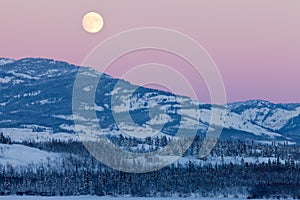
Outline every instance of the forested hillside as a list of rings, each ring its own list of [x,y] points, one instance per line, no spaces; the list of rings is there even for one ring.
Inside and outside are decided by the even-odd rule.
[[[61,141],[55,140],[48,142],[25,141],[18,144],[1,144],[2,154],[6,146],[21,145],[49,152],[61,154],[54,162],[49,158],[37,164],[28,164],[21,167],[17,167],[10,164],[0,165],[0,195],[39,195],[52,196],[61,195],[65,196],[76,195],[121,195],[144,196],[192,196],[213,197],[218,196],[227,197],[231,196],[236,197],[262,198],[277,197],[289,197],[300,198],[300,146],[274,143],[270,145],[252,142],[232,141],[219,141],[209,157],[201,160],[198,157],[200,147],[203,141],[197,136],[195,140],[186,152],[184,157],[173,164],[155,172],[136,174],[123,172],[106,167],[89,154],[81,142],[75,141]],[[155,151],[171,141],[165,137],[150,139],[127,138],[122,136],[111,136],[110,139],[128,151],[137,152],[144,152]],[[140,168],[146,163],[136,163]]]

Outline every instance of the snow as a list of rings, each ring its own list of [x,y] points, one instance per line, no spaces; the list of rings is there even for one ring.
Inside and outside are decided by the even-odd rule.
[[[182,117],[182,120],[180,122],[180,126],[181,128],[192,129],[196,130],[198,129],[204,131],[206,131],[208,129],[207,125],[200,122],[198,122],[194,119],[193,119],[186,117]]]
[[[14,60],[5,58],[1,58],[0,61],[0,66],[3,65],[9,64],[15,62]]]
[[[8,163],[14,166],[26,165],[33,164],[37,164],[45,162],[49,160],[49,159],[54,160],[58,159],[59,158],[59,154],[53,153],[48,152],[39,150],[39,149],[27,147],[28,146],[14,144],[12,145],[4,144],[0,144],[0,164],[5,165]]]
[[[174,104],[176,105],[164,105],[160,106],[160,110],[164,111],[168,111],[170,114],[170,110],[171,112],[173,108],[174,112],[176,109],[180,109],[181,107],[181,105],[180,105]]]
[[[108,95],[108,96],[112,96],[118,94],[119,92],[122,88],[120,87],[116,87],[118,88],[113,88],[115,89],[111,91]]]
[[[86,71],[82,72],[81,71],[80,75],[83,75],[91,77],[95,77],[95,78],[99,77],[99,76],[93,73]]]
[[[50,78],[62,75],[64,72],[65,74],[65,71],[61,71],[57,69],[52,69],[48,70],[46,73],[42,73],[38,75],[39,78],[46,77]],[[53,64],[55,63],[51,62],[49,62]]]
[[[43,100],[42,101],[41,99],[40,104],[42,104],[42,105],[51,103],[52,102],[47,99]]]
[[[268,108],[254,108],[245,110],[242,114],[242,116],[250,121],[254,122],[259,125],[272,130],[278,130],[282,128],[287,124],[290,119],[299,115],[300,113],[300,107],[299,107],[294,110],[292,110],[292,111],[279,108],[275,109],[276,110],[271,110]]]
[[[112,101],[112,110],[116,113],[132,111],[143,108],[150,109],[148,108],[153,108],[156,106],[162,107],[157,103],[162,102],[166,103],[175,102],[177,100],[175,96],[157,95],[157,93],[156,93],[148,92],[150,93],[146,93],[141,97],[123,94],[119,96],[115,95],[113,96]],[[119,104],[114,104],[117,102],[123,102]],[[114,91],[114,95],[116,92],[117,91]]]
[[[36,80],[40,79],[38,77],[34,77],[27,74],[15,72],[16,71],[9,71],[7,72],[17,77],[28,79],[32,79]]]
[[[1,200],[41,200],[67,200],[153,200],[151,199],[158,200],[190,200],[188,199],[195,200],[201,198],[199,197],[184,197],[186,198],[180,197],[125,197],[113,197],[107,196],[103,197],[91,196],[71,196],[63,197],[59,196],[51,197],[29,196],[5,196],[1,197]],[[201,199],[208,200],[225,199],[223,197],[215,198],[202,198],[202,196]],[[246,198],[227,198],[229,199],[240,200]]]
[[[131,109],[130,108],[128,105],[127,107],[125,103],[118,105],[113,107],[112,110],[116,113],[127,112]]]
[[[30,97],[39,95],[41,92],[40,90],[36,91],[35,91],[28,93],[23,94],[23,97]]]
[[[22,128],[0,128],[0,133],[1,131],[4,135],[5,136],[9,136],[12,140],[14,142],[21,142],[26,141],[33,140],[37,142],[46,141],[50,141],[54,139],[58,139],[64,141],[72,140],[76,140],[76,138],[74,135],[65,133],[57,133],[53,134],[51,129],[50,128],[46,128],[44,132],[33,132],[32,124],[32,126],[27,128],[26,127]],[[41,126],[36,126],[39,127]]]
[[[88,120],[83,117],[79,115],[74,114],[72,115],[53,115],[53,117],[66,120],[70,121],[74,120],[81,121],[86,121]]]
[[[155,116],[152,118],[151,119],[148,123],[151,125],[158,124],[164,124],[172,121],[172,119],[169,115],[165,114],[160,114],[157,116]]]
[[[40,104],[40,105],[51,104],[56,103],[62,100],[62,98],[48,98],[50,99],[45,99],[33,102],[27,103],[26,102],[26,106],[30,107],[29,106],[31,105]],[[17,95],[15,95],[14,98],[21,98],[21,95],[19,94]]]
[[[246,119],[244,117],[233,112],[230,112],[226,115],[224,127],[230,129],[234,129],[243,131],[251,133],[255,135],[261,136],[262,135],[268,136],[272,138],[277,137],[281,137],[281,135],[277,133],[273,132],[270,131],[264,128],[252,123]],[[211,114],[211,110],[205,109],[196,110],[194,109],[182,109],[178,111],[180,112],[179,113],[192,119],[195,119],[195,123],[197,122],[196,119],[196,115],[200,116],[200,121],[206,124],[210,123]],[[216,109],[217,113],[221,113],[221,109]]]
[[[7,77],[7,76],[3,78],[0,78],[0,83],[9,83],[12,79],[12,77]]]
[[[80,105],[79,109],[82,110],[92,110],[101,112],[104,111],[104,108],[101,106],[94,104],[94,106],[91,106],[84,102],[81,102]]]
[[[52,133],[52,128],[44,126],[32,124],[31,125],[25,124],[27,125],[21,125],[22,128],[31,129],[41,129],[45,130],[50,133]]]
[[[100,106],[96,105],[94,107],[95,111],[100,111],[98,112],[104,111],[104,108]]]
[[[10,102],[2,102],[1,101],[0,106],[5,106]]]
[[[89,92],[93,89],[93,85],[87,85],[89,86],[85,86],[83,89],[83,91],[88,92]]]
[[[23,83],[24,81],[19,79],[16,79],[14,80],[13,81],[14,86],[16,84]]]
[[[17,99],[26,97],[30,97],[39,95],[41,93],[40,89],[39,91],[35,91],[28,93],[14,95],[13,98],[17,98]]]
[[[73,120],[73,115],[52,115],[53,117],[66,120]]]
[[[119,134],[121,133],[132,137],[141,138],[153,137],[161,135],[162,133],[158,131],[151,128],[150,126],[146,125],[141,126],[131,125],[129,123],[119,122],[121,123],[117,123],[120,130]]]

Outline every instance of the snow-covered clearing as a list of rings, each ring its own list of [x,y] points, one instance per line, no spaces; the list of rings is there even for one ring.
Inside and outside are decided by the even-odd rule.
[[[4,164],[8,163],[13,166],[28,165],[33,164],[37,164],[45,162],[49,162],[51,159],[51,162],[55,160],[59,160],[60,156],[60,154],[47,152],[46,151],[42,151],[38,149],[29,147],[22,145],[12,144],[14,145],[0,144],[0,164],[6,165]]]

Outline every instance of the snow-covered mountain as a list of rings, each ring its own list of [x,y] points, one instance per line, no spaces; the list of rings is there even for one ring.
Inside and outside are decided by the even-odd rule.
[[[74,119],[84,121],[88,120],[80,116],[72,113],[72,95],[74,82],[80,67],[57,61],[46,59],[35,59],[29,58],[20,60],[0,59],[0,131],[16,140],[24,140],[28,137],[34,139],[61,138],[68,139],[74,137]],[[187,133],[197,130],[199,135],[204,135],[207,130],[211,112],[211,105],[200,103],[187,97],[179,96],[167,92],[135,86],[128,82],[105,75],[100,79],[97,90],[94,107],[82,104],[82,110],[95,109],[100,125],[107,134],[120,134],[150,136],[159,130],[158,134],[174,136],[180,126]],[[300,104],[274,104],[270,102],[258,100],[228,104],[225,125],[221,137],[244,140],[257,140],[266,142],[275,141],[287,141],[300,143]],[[132,121],[125,120],[116,122],[114,118],[117,114],[121,120],[126,111],[128,107]],[[101,74],[91,68],[88,75],[93,76]],[[197,112],[194,108],[195,104],[199,109],[200,120],[196,118]],[[86,91],[92,90],[88,85],[82,89]],[[111,99],[112,95],[115,100],[112,105]],[[83,131],[89,127],[82,127]],[[116,87],[116,83],[121,86]]]

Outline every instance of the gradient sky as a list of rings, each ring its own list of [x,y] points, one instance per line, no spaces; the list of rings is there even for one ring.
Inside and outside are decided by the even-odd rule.
[[[300,102],[300,94],[299,90],[300,82],[300,0],[217,0],[98,0],[0,0],[0,57],[7,57],[17,59],[27,57],[43,57],[66,61],[75,64],[80,65],[92,49],[98,44],[110,36],[125,30],[133,28],[154,26],[173,29],[184,33],[192,37],[205,47],[217,65],[223,77],[229,102],[251,99],[263,99],[275,102]],[[99,12],[104,18],[105,24],[103,30],[96,34],[85,33],[81,25],[82,16],[89,11]],[[202,79],[192,80],[194,87],[199,87],[197,94],[203,94],[202,101],[208,101]],[[122,62],[118,61],[113,69],[109,71],[111,75],[118,77],[122,68]],[[189,72],[190,68],[183,64],[181,68]],[[127,58],[127,64],[135,60],[133,56],[132,59]],[[151,55],[151,52],[145,52],[146,55]],[[177,93],[182,93],[179,87]]]

